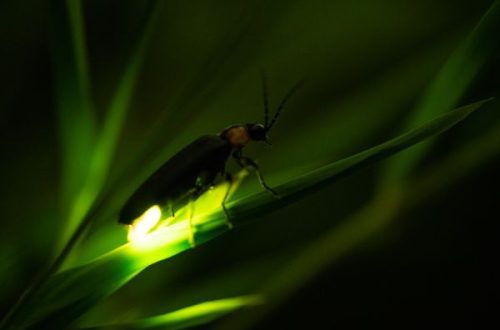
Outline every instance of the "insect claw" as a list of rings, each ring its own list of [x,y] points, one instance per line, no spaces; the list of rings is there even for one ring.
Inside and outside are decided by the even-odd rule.
[[[261,184],[265,190],[272,194],[275,198],[280,199],[281,197],[274,189],[270,187],[266,184],[265,183],[262,179],[261,181]]]

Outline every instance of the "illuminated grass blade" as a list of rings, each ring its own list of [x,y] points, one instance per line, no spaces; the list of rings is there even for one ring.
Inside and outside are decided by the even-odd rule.
[[[87,158],[85,163],[90,163],[87,179],[83,184],[75,202],[75,206],[68,220],[69,227],[65,236],[67,237],[74,232],[75,228],[84,218],[101,191],[106,179],[115,149],[116,145],[129,105],[141,66],[144,58],[145,50],[149,42],[157,15],[157,0],[149,0],[148,6],[141,36],[131,56],[117,88],[113,96],[109,109],[107,109],[102,128],[97,136],[94,149],[91,156]]]
[[[149,0],[147,6],[143,28],[140,38],[128,62],[126,69],[114,94],[109,109],[107,110],[103,128],[96,147],[94,164],[95,168],[96,176],[95,180],[102,183],[108,171],[121,129],[136,85],[139,73],[143,63],[146,49],[150,42],[159,11],[158,8],[159,4],[157,0]]]
[[[43,288],[20,308],[9,324],[13,328],[21,328],[31,326],[42,328],[49,325],[54,328],[63,328],[71,324],[99,301],[121,287],[136,275],[150,265],[173,256],[190,248],[189,240],[191,232],[188,217],[179,215],[180,219],[173,224],[159,228],[147,236],[145,240],[127,244],[118,248],[86,265],[65,271],[53,276]],[[232,202],[228,205],[233,225],[239,225],[250,220],[255,220],[261,215],[291,203],[305,195],[318,190],[337,179],[365,166],[372,164],[446,130],[461,121],[488,100],[474,103],[443,115],[418,128],[382,144],[347,158],[323,167],[280,185],[276,189],[282,197],[278,199],[265,192],[260,193]],[[200,198],[201,214],[197,213],[193,220],[196,225],[196,240],[198,244],[214,238],[229,229],[223,212],[220,207],[220,201],[226,188],[223,184]]]
[[[500,49],[500,44],[498,40],[498,31],[500,31],[500,1],[495,1],[481,19],[474,29],[462,43],[451,55],[442,67],[440,71],[428,87],[414,111],[414,115],[410,118],[406,128],[419,125],[440,114],[451,110],[458,102],[488,59]],[[409,175],[430,146],[431,141],[427,141],[388,162],[385,176],[394,180],[401,179]]]
[[[90,95],[90,82],[84,31],[82,6],[79,0],[70,1],[66,0],[51,0],[52,63],[55,85],[55,98],[58,111],[60,138],[62,145],[62,184],[61,195],[64,199],[62,205],[68,205],[67,213],[71,213],[80,190],[88,175],[88,161],[92,156],[96,133],[95,110]]]
[[[220,299],[201,303],[164,314],[135,321],[121,323],[103,324],[98,326],[84,327],[82,329],[115,329],[118,327],[132,329],[183,329],[207,323],[241,308],[254,306],[264,303],[264,298],[260,295],[250,295],[246,296],[241,296],[232,298]]]

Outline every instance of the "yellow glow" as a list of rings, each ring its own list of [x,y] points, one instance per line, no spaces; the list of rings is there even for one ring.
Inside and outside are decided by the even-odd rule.
[[[128,240],[132,242],[140,241],[146,238],[148,233],[157,225],[162,215],[160,207],[157,205],[153,205],[138,218],[136,219],[130,227],[128,235]]]
[[[156,205],[151,208],[130,227],[128,237],[132,248],[135,253],[140,253],[145,256],[141,260],[141,262],[149,262],[146,257],[146,253],[152,260],[160,259],[163,254],[168,254],[168,247],[182,247],[184,250],[189,244],[191,229],[196,233],[197,229],[212,225],[220,226],[210,219],[211,216],[222,211],[221,203],[229,186],[228,182],[224,182],[211,189],[210,189],[201,196],[191,205],[188,204],[176,212],[175,219],[169,218],[162,220],[160,207]],[[248,171],[242,171],[235,176],[231,191],[229,197],[233,194],[246,176],[248,175]],[[145,219],[145,215],[152,209],[157,211],[152,211],[155,216],[155,221],[148,225],[141,225]],[[190,228],[190,223],[189,219],[191,211],[191,206],[193,209],[192,222],[193,228]],[[154,251],[159,253],[152,253]]]

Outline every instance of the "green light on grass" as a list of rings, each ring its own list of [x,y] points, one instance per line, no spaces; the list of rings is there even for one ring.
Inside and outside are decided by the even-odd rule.
[[[140,322],[140,326],[145,328],[159,326],[174,326],[177,324],[181,324],[186,325],[186,321],[194,325],[200,322],[207,322],[220,316],[237,309],[248,306],[254,306],[264,303],[264,298],[260,295],[249,295],[239,297],[222,299],[210,301],[191,306],[166,314],[148,318]]]
[[[156,260],[155,251],[161,254],[166,252],[164,249],[175,246],[181,246],[188,244],[192,234],[196,235],[197,229],[207,226],[227,226],[227,221],[223,220],[214,220],[213,215],[222,211],[222,202],[229,186],[229,182],[222,182],[215,187],[207,191],[194,202],[185,206],[176,212],[175,218],[170,217],[163,219],[161,217],[162,213],[159,205],[154,205],[149,209],[129,227],[128,238],[130,242],[130,246],[135,253],[145,254]],[[248,173],[245,171],[240,171],[234,178],[230,193],[232,195]]]

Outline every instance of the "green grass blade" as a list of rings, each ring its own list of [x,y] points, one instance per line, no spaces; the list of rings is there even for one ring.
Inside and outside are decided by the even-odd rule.
[[[50,13],[51,53],[54,82],[55,103],[57,110],[61,148],[62,165],[61,169],[62,175],[60,191],[62,210],[61,218],[65,221],[61,222],[63,237],[68,228],[66,224],[78,208],[78,201],[81,190],[87,179],[89,170],[88,161],[92,155],[95,142],[96,126],[94,108],[90,93],[90,84],[84,28],[82,6],[80,0],[50,0]],[[24,300],[33,293],[43,281],[49,272],[51,267],[46,271],[42,271],[26,288],[3,319],[0,328],[5,323],[9,322],[10,317],[15,314],[18,307],[23,305]],[[55,252],[62,246],[55,243]],[[60,234],[56,230],[55,235]]]
[[[164,314],[133,321],[116,323],[104,324],[98,326],[84,327],[82,329],[116,329],[117,327],[131,329],[182,329],[200,325],[213,321],[218,318],[228,314],[238,309],[259,305],[264,303],[264,298],[260,295],[247,295],[204,302]]]
[[[53,276],[43,288],[20,308],[11,323],[14,328],[20,328],[30,325],[41,327],[48,325],[58,328],[65,328],[99,301],[119,288],[148,266],[189,249],[190,229],[188,216],[180,212],[174,224],[160,227],[140,241],[127,244],[118,248],[86,265],[68,270]],[[276,189],[282,197],[278,199],[264,192],[234,201],[228,205],[233,225],[239,225],[249,220],[254,220],[263,214],[284,206],[307,194],[318,190],[337,179],[346,175],[357,169],[367,166],[446,130],[464,119],[488,100],[468,105],[439,117],[418,128],[382,144],[347,158],[323,167],[280,185]],[[196,240],[198,244],[210,240],[228,230],[224,214],[220,208],[220,201],[227,187],[222,185],[199,198],[199,203],[209,205],[208,211],[194,214],[193,221],[196,225]]]
[[[129,108],[134,89],[137,83],[138,76],[143,63],[146,50],[150,42],[159,11],[158,9],[159,3],[157,0],[149,0],[142,33],[140,39],[131,56],[117,88],[113,96],[110,107],[106,112],[106,116],[103,128],[99,138],[95,154],[94,166],[95,180],[102,183],[108,171],[111,161],[127,111]]]
[[[235,202],[230,211],[232,216],[239,218],[245,218],[253,216],[255,211],[259,212],[272,210],[279,206],[284,205],[322,187],[343,176],[347,175],[355,170],[373,163],[401,151],[426,139],[436,135],[448,129],[465,118],[491,99],[476,102],[443,115],[409,132],[377,146],[352,156],[323,167],[288,182],[275,188],[282,198],[276,199],[265,192],[259,193]]]
[[[498,36],[500,29],[500,1],[495,1],[469,35],[451,55],[428,87],[414,111],[412,116],[409,120],[406,130],[410,127],[415,127],[442,113],[449,111],[457,104],[485,63],[499,49]],[[431,141],[427,141],[388,162],[384,177],[394,180],[402,179],[409,175],[430,146]]]
[[[154,26],[158,13],[157,7],[158,3],[156,0],[150,0],[147,9],[140,38],[130,58],[117,88],[114,94],[109,108],[107,109],[102,128],[97,136],[94,149],[91,157],[86,160],[90,164],[87,179],[83,184],[75,202],[75,206],[68,220],[68,227],[62,241],[66,242],[68,238],[85,216],[98,196],[105,182],[116,146],[137,80],[144,58],[146,48],[150,41]]]
[[[80,0],[51,0],[51,21],[53,69],[54,75],[56,104],[58,111],[60,138],[62,145],[62,189],[61,193],[63,205],[68,205],[69,209],[88,175],[88,161],[91,157],[95,141],[96,128],[94,108],[90,94],[90,83],[84,32],[82,7]]]

